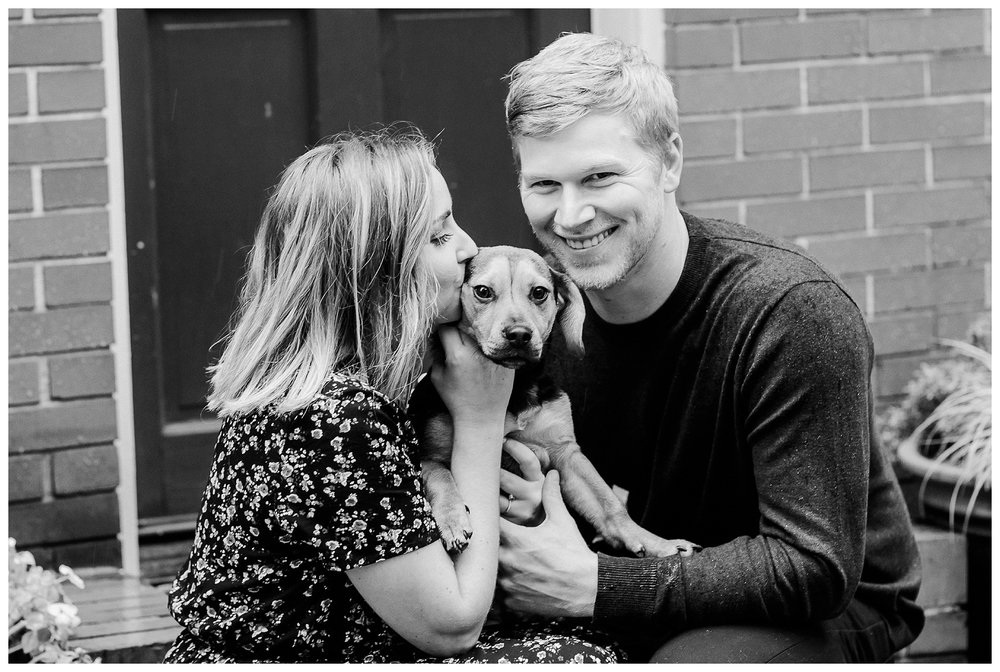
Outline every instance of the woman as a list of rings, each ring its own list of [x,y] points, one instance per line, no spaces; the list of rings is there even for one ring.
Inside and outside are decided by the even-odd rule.
[[[449,324],[460,317],[459,291],[466,261],[477,252],[473,241],[456,225],[446,184],[435,166],[431,146],[417,131],[344,134],[307,152],[285,170],[265,210],[251,256],[236,322],[212,375],[209,406],[224,418],[190,556],[169,593],[170,611],[184,629],[166,655],[165,662],[360,662],[409,661],[465,654],[460,660],[614,659],[614,653],[579,639],[519,630],[506,639],[493,631],[478,641],[492,600],[497,565],[499,464],[505,408],[512,384],[511,372],[489,362]],[[466,551],[452,559],[443,548],[412,459],[417,440],[403,410],[409,393],[422,371],[435,332],[445,355],[429,371],[456,424],[451,467],[476,531]]]

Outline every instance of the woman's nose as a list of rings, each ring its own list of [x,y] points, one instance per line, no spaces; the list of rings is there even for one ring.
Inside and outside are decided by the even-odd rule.
[[[478,253],[478,249],[472,238],[462,229],[461,234],[462,238],[459,242],[457,257],[459,263],[463,263],[467,261]]]

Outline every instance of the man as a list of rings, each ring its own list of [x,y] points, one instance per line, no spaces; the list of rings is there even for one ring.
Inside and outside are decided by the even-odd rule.
[[[670,80],[636,48],[585,33],[564,36],[512,70],[506,108],[525,212],[538,239],[585,292],[588,308],[583,362],[556,353],[558,380],[571,395],[579,444],[609,482],[628,493],[628,511],[639,524],[665,538],[685,538],[704,548],[690,557],[644,558],[610,556],[590,549],[560,499],[557,474],[548,474],[542,490],[545,521],[532,528],[501,520],[501,585],[508,607],[523,613],[586,618],[618,635],[636,658],[666,662],[883,661],[915,638],[923,626],[923,613],[915,603],[921,572],[912,530],[898,485],[872,431],[872,341],[861,314],[838,281],[799,249],[729,222],[700,219],[680,211],[675,200],[684,157]],[[505,477],[511,494],[525,492],[530,483]]]

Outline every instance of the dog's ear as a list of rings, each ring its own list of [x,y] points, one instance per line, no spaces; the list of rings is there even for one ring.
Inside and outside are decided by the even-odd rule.
[[[560,326],[569,352],[578,357],[583,357],[584,349],[582,334],[586,311],[582,296],[579,289],[567,274],[550,267],[550,269],[556,290],[556,298],[559,315]]]

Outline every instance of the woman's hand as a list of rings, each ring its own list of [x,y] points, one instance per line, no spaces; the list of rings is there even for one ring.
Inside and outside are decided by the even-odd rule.
[[[499,478],[501,492],[500,497],[500,513],[506,519],[520,525],[537,525],[544,517],[544,511],[541,505],[544,479],[539,460],[529,447],[518,441],[509,438],[504,441],[503,449],[517,462],[521,472],[520,476],[502,469]]]
[[[454,326],[446,325],[439,328],[438,333],[444,352],[444,362],[435,362],[430,373],[432,382],[456,423],[463,422],[473,423],[503,421],[513,384],[513,370],[498,365],[484,357],[476,344]]]

